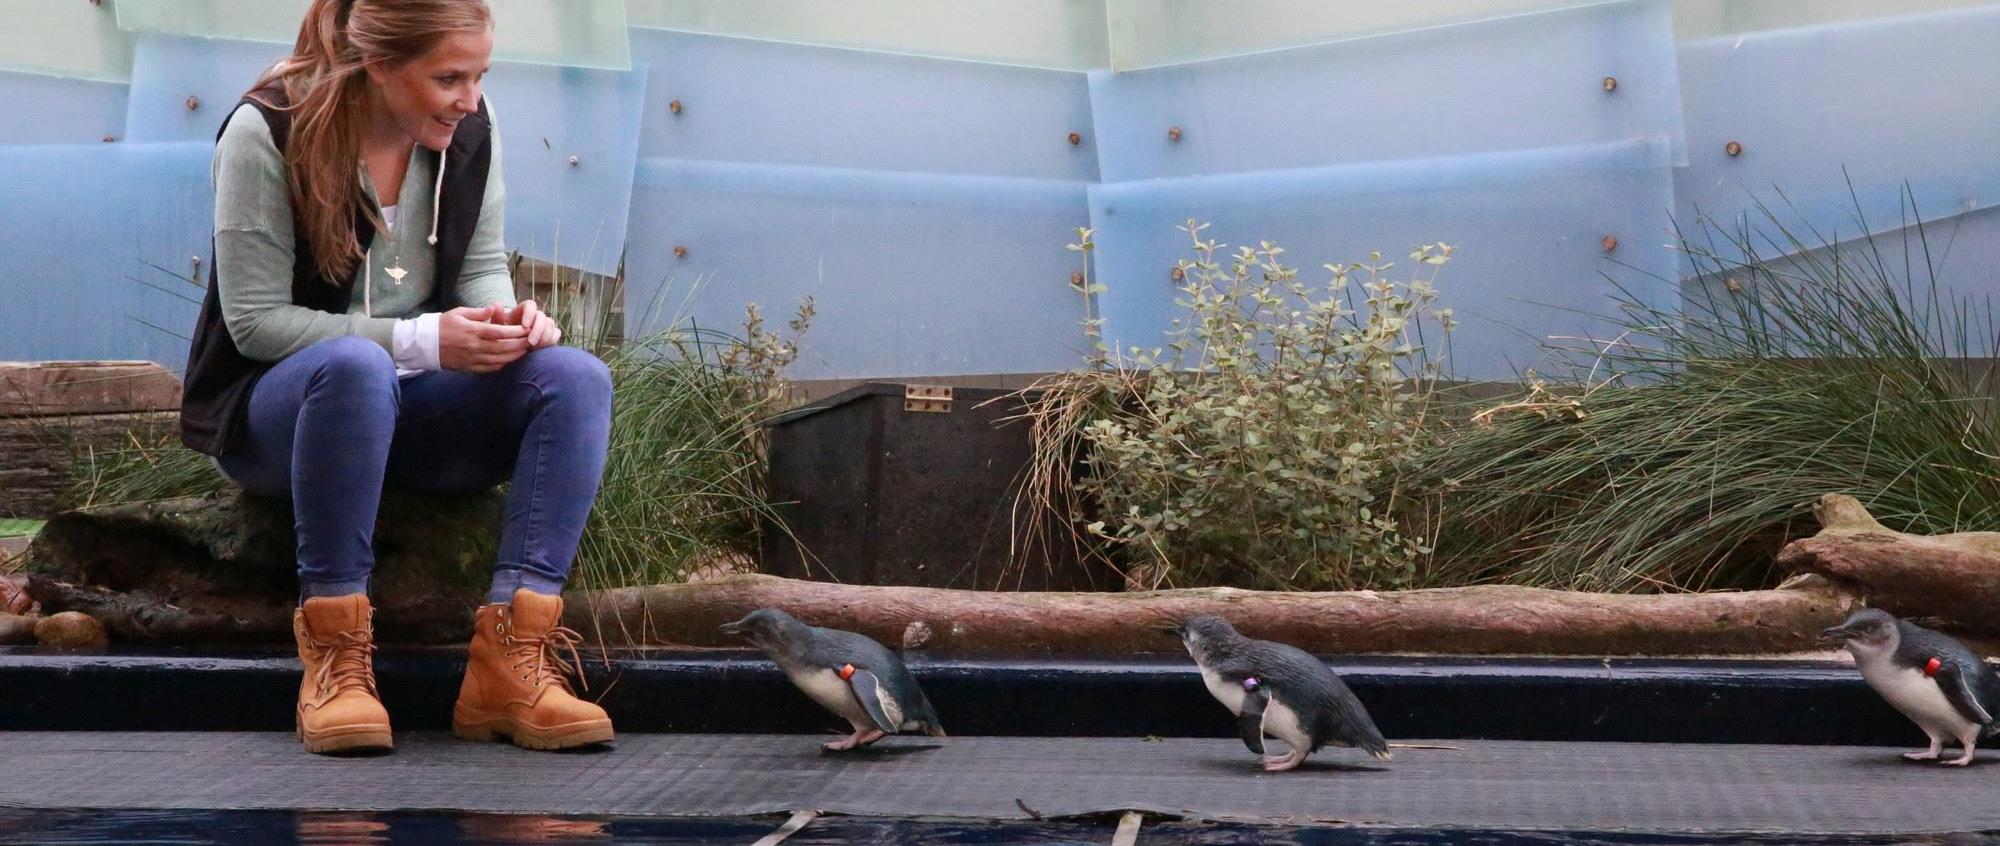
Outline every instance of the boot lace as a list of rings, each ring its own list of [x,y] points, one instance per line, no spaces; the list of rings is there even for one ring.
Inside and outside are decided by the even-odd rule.
[[[569,676],[575,676],[587,692],[588,687],[581,670],[581,661],[578,648],[583,642],[580,633],[562,626],[551,627],[542,637],[527,637],[516,635],[510,624],[502,637],[502,645],[508,647],[513,669],[523,681],[532,681],[537,688],[550,684],[570,693],[575,693],[569,682]]]
[[[309,642],[321,663],[313,681],[321,696],[329,698],[346,689],[358,689],[373,697],[379,698],[372,668],[372,657],[377,648],[372,638],[372,633],[364,629],[337,632],[329,641],[310,637]]]

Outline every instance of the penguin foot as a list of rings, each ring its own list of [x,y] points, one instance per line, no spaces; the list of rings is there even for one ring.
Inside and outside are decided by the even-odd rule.
[[[1902,753],[1902,757],[1907,760],[1914,761],[1936,761],[1940,756],[1940,750],[1933,749],[1922,752],[1914,752]]]
[[[857,732],[846,738],[825,744],[822,748],[828,751],[846,751],[871,744],[885,737],[886,733],[878,729],[872,729],[864,732]]]
[[[1941,762],[1943,766],[1963,767],[1972,764],[1974,760],[1974,755],[1969,752],[1959,757]]]
[[[1262,759],[1262,769],[1267,772],[1279,772],[1294,769],[1304,761],[1306,756],[1297,752],[1295,752],[1282,756],[1267,756]]]

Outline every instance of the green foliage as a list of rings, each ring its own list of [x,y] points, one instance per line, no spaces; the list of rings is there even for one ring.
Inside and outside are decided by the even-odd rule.
[[[1784,575],[1772,570],[1772,556],[1787,539],[1816,530],[1809,505],[1825,492],[1854,494],[1887,526],[1919,534],[2000,528],[2000,425],[1996,421],[1990,359],[1994,334],[1990,307],[1950,299],[1940,290],[1923,223],[1896,236],[1849,241],[1800,237],[1770,208],[1756,225],[1727,230],[1705,223],[1681,241],[1698,275],[1683,308],[1672,312],[1626,297],[1622,311],[1631,342],[1589,352],[1565,383],[1492,408],[1424,455],[1416,484],[1443,491],[1444,525],[1432,567],[1445,583],[1500,581],[1567,588],[1626,591],[1770,586]]]
[[[1038,384],[1032,409],[1041,457],[1029,489],[1069,520],[1089,509],[1099,516],[1086,527],[1099,542],[1115,547],[1132,578],[1145,586],[1213,584],[1300,589],[1406,585],[1428,548],[1399,521],[1402,471],[1427,441],[1424,419],[1438,363],[1428,356],[1429,334],[1441,341],[1453,321],[1449,309],[1435,309],[1433,279],[1453,249],[1443,244],[1419,246],[1409,254],[1419,275],[1398,283],[1378,253],[1365,263],[1326,265],[1327,281],[1309,286],[1283,261],[1284,249],[1268,242],[1227,254],[1191,220],[1192,259],[1181,262],[1183,319],[1165,349],[1130,350],[1115,361],[1099,340],[1100,321],[1086,310],[1084,328],[1095,347],[1089,367]],[[1074,491],[1050,493],[1050,483],[1071,466],[1081,466]],[[1080,229],[1075,249],[1089,256],[1092,232]],[[1103,291],[1088,280],[1087,260],[1082,292]]]

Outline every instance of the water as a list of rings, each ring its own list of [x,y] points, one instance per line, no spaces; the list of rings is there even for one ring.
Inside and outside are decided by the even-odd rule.
[[[0,809],[0,845],[71,846],[94,844],[197,846],[252,844],[301,844],[305,846],[381,846],[387,844],[494,844],[639,844],[643,846],[750,844],[779,826],[780,819],[700,819],[575,817],[442,813],[350,813],[251,811],[64,811]],[[1709,846],[1713,844],[1843,846],[2000,846],[2000,838],[1990,834],[1958,834],[1915,837],[1754,835],[1716,836],[1252,826],[1229,824],[1153,822],[1144,827],[1139,842],[1151,846],[1572,846]],[[784,842],[789,846],[861,844],[1066,846],[1109,843],[1115,826],[1110,820],[1036,823],[821,818]]]

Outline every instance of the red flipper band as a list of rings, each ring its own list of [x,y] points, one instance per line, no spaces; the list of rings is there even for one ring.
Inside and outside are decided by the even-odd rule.
[[[843,680],[850,680],[857,669],[851,664],[843,664],[837,671],[838,676]]]
[[[1931,657],[1925,665],[1924,670],[1924,675],[1928,677],[1935,676],[1941,666],[1941,660],[1935,657]]]

